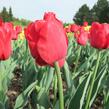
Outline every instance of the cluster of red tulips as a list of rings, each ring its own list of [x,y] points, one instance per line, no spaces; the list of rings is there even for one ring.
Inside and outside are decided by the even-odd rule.
[[[53,63],[58,60],[60,67],[63,66],[66,54],[67,54],[68,40],[66,34],[66,33],[71,32],[73,32],[78,44],[83,45],[83,46],[87,44],[88,40],[89,41],[92,47],[100,49],[105,49],[109,47],[109,24],[103,23],[105,24],[101,24],[97,22],[93,22],[90,28],[87,29],[88,25],[88,23],[86,22],[84,22],[83,26],[78,25],[74,24],[70,25],[66,28],[63,27],[63,23],[55,17],[55,14],[51,12],[47,13],[45,13],[43,20],[37,20],[28,25],[26,29],[25,27],[25,32],[26,38],[28,42],[32,56],[35,58],[36,62],[37,63],[42,66],[43,65],[49,65],[53,66]],[[11,49],[11,41],[12,39],[15,40],[17,39],[18,35],[21,31],[22,30],[20,26],[16,26],[15,29],[13,25],[11,22],[8,22],[4,23],[1,19],[0,22],[0,42],[1,46],[0,55],[0,60],[4,60],[8,58],[10,55],[12,50]]]
[[[68,42],[67,36],[67,32],[73,32],[78,44],[85,46],[87,43],[88,41],[92,47],[99,49],[105,49],[109,47],[109,24],[101,24],[97,22],[93,22],[91,26],[87,30],[88,23],[86,22],[84,22],[83,26],[81,26],[74,24],[73,24],[67,27],[69,28],[64,28],[64,27],[61,21],[60,21],[56,18],[54,13],[48,12],[50,13],[45,13],[43,20],[37,20],[28,25],[28,26],[25,30],[26,39],[27,39],[31,53],[36,62],[37,63],[42,66],[45,65],[55,66],[56,71],[58,76],[59,94],[60,109],[64,109],[64,106],[62,82],[61,76],[57,66],[59,65],[61,68],[64,64],[65,58],[67,54]],[[90,102],[92,92],[95,78],[97,73],[97,70],[95,69],[98,69],[99,58],[97,60],[97,64],[94,71],[92,79],[91,84],[88,95],[87,102],[85,109],[88,109]],[[100,51],[97,56],[100,57]],[[55,63],[57,62],[58,64]],[[76,70],[76,67],[75,68]]]
[[[11,40],[16,40],[18,37],[18,35],[22,30],[21,26],[18,26],[14,27],[13,23],[9,22],[3,22],[1,18],[0,21],[0,60],[4,60],[8,59],[11,54],[12,50],[11,45]]]
[[[25,35],[28,43],[31,54],[35,60],[36,63],[41,66],[49,65],[53,67],[57,70],[58,74],[59,90],[59,98],[60,98],[59,102],[61,102],[60,105],[60,109],[64,109],[63,91],[62,85],[61,72],[59,75],[59,68],[63,66],[64,64],[67,53],[68,45],[68,40],[67,33],[71,32],[74,33],[77,43],[84,46],[89,42],[92,47],[99,49],[105,49],[109,48],[109,24],[105,23],[101,24],[97,22],[93,22],[91,26],[89,28],[87,22],[84,22],[84,24],[82,26],[74,24],[70,25],[66,28],[64,28],[63,23],[59,20],[58,20],[53,12],[47,12],[49,13],[45,13],[43,19],[41,20],[37,20],[29,24],[24,30]],[[22,31],[22,28],[19,26],[14,27],[13,23],[9,22],[3,22],[1,19],[0,21],[0,60],[4,60],[8,59],[12,52],[11,44],[11,40],[15,40],[18,38],[18,34]],[[94,82],[92,80],[91,85],[91,90],[89,94],[88,101],[90,101],[90,96],[92,92]],[[88,109],[87,106],[90,104],[88,103],[86,107],[85,109]],[[96,72],[94,75],[94,77],[96,76]],[[96,78],[91,79],[93,80]],[[59,63],[59,67],[58,65]]]
[[[28,25],[28,26],[25,31],[25,33],[30,49],[32,55],[35,59],[38,64],[41,65],[46,65],[48,64],[52,66],[55,61],[58,61],[60,66],[63,66],[66,54],[67,54],[68,40],[66,36],[66,33],[71,32],[73,32],[78,44],[85,46],[89,40],[91,46],[95,48],[101,49],[105,49],[109,47],[109,24],[103,23],[105,24],[101,24],[97,22],[93,22],[91,26],[88,26],[88,22],[84,22],[83,26],[78,25],[74,24],[70,25],[66,28],[64,28],[62,22],[60,21],[56,18],[54,13],[48,12],[50,13],[45,13],[43,20],[37,20]]]
[[[101,24],[98,22],[93,22],[91,26],[88,26],[88,22],[84,22],[82,26],[74,24],[70,25],[66,28],[65,27],[65,31],[68,32],[66,33],[73,32],[78,44],[83,45],[83,46],[87,44],[88,40],[89,41],[92,47],[100,49],[105,49],[109,47],[109,24],[105,23]]]

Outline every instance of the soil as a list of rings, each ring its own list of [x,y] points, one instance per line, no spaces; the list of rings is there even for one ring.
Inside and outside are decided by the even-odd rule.
[[[20,93],[22,89],[21,82],[21,73],[19,69],[17,68],[14,72],[14,78],[12,80],[8,91],[7,94],[9,98],[9,109],[13,109],[14,105],[15,105],[15,101],[17,97]]]

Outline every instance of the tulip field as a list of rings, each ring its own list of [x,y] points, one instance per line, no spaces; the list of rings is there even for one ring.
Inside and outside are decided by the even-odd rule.
[[[109,49],[108,51],[109,45],[109,24],[105,23],[93,22],[90,26],[86,20],[83,25],[71,24],[65,26],[59,18],[52,12],[44,13],[44,17],[28,24],[27,26],[14,25],[14,22],[4,22],[0,18],[0,109],[109,109]]]

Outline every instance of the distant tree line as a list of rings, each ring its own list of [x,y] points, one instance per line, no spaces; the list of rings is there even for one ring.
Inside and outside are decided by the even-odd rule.
[[[3,7],[2,11],[0,13],[0,18],[2,18],[4,22],[11,21],[13,21],[14,18],[13,15],[11,7],[10,7],[8,11],[7,11],[6,7]]]
[[[27,20],[23,18],[24,19],[21,19],[14,17],[11,6],[7,11],[6,7],[2,7],[4,8],[0,11],[0,18],[3,19],[4,22],[10,22],[10,21],[14,23],[16,25],[20,25],[25,26],[32,21]]]
[[[93,21],[97,21],[101,23],[109,23],[109,1],[105,0],[98,0],[96,4],[91,8],[93,9],[90,9],[87,5],[87,4],[82,5],[79,9],[75,15],[73,19],[76,24],[82,25],[84,21],[90,22],[89,23],[90,25]]]

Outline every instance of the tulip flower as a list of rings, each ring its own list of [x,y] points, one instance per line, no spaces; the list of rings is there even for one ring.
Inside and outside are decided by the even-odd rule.
[[[64,29],[66,33],[70,33],[71,31],[70,27],[71,29],[71,25],[68,26],[64,28]]]
[[[11,25],[12,27],[11,23],[3,23],[0,27],[0,60],[4,60],[8,59],[11,54],[11,50],[12,52],[11,47],[11,36],[12,38],[11,34],[12,36]]]
[[[67,38],[62,22],[60,21],[56,18],[54,13],[50,12],[49,13],[45,13],[43,20],[37,20],[28,25],[28,26],[25,30],[26,39],[27,39],[29,45],[30,51],[32,55],[36,62],[37,63],[40,65],[47,65],[54,66],[56,71],[58,81],[59,99],[59,109],[64,109],[64,100],[63,93],[62,80],[60,70],[60,66],[61,68],[64,64],[65,59],[67,52],[68,42]]]
[[[3,27],[4,25],[7,29],[7,31],[11,31],[11,39],[13,40],[17,40],[18,36],[18,34],[22,31],[22,27],[20,26],[16,26],[15,28],[12,22],[6,22],[5,24],[3,21],[1,26]]]
[[[89,36],[90,40],[90,43],[92,47],[97,48],[96,51],[97,57],[96,64],[94,70],[92,74],[92,75],[91,79],[92,78],[90,82],[90,87],[88,88],[89,92],[88,92],[86,101],[87,101],[85,105],[85,109],[89,109],[90,107],[90,103],[93,92],[94,86],[97,76],[99,65],[102,52],[103,51],[98,50],[100,49],[104,49],[109,48],[109,24],[103,23],[105,24],[101,24],[97,22],[93,22],[91,27],[90,34],[90,38]]]
[[[20,32],[21,28],[22,27],[16,26],[16,29],[14,29],[14,27],[12,23],[10,22],[3,22],[1,18],[0,23],[0,48],[1,46],[0,53],[0,60],[4,60],[8,59],[11,54],[12,50],[11,49],[11,41],[12,39],[16,39],[19,32]]]
[[[64,63],[65,57],[67,53],[67,49],[68,45],[67,37],[64,30],[62,22],[60,21],[56,18],[54,13],[48,12],[50,13],[45,13],[43,20],[37,20],[28,25],[28,26],[25,30],[26,39],[27,39],[32,56],[35,58],[36,62],[37,63],[42,66],[43,65],[49,65],[53,66],[54,64],[54,62],[58,61],[60,67],[62,67]]]
[[[90,43],[92,47],[100,49],[104,49],[109,48],[109,24],[103,23],[105,24],[101,24],[97,22],[96,22],[92,23],[92,24],[90,32]]]
[[[83,21],[83,26],[86,27],[88,26],[88,22],[86,20],[84,23]]]
[[[2,26],[3,22],[3,21],[0,17],[0,26]]]
[[[18,33],[19,35],[22,31],[22,27],[21,26],[17,26],[14,28],[13,26],[12,31],[13,31],[12,40],[17,40],[18,38]]]
[[[85,46],[87,43],[89,37],[89,33],[85,31],[83,27],[81,27],[78,32],[74,34],[76,38],[78,44],[83,45],[81,46]]]
[[[77,32],[79,30],[80,26],[75,24],[72,24],[70,29],[72,33],[73,32]]]

